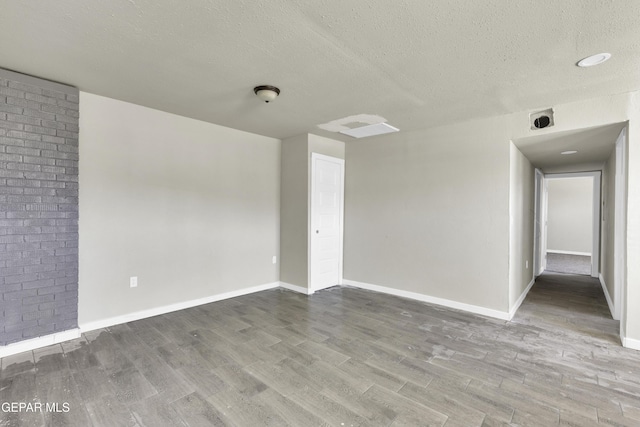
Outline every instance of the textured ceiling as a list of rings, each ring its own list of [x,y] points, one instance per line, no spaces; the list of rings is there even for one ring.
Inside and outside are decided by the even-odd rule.
[[[39,0],[19,1],[1,0],[0,5],[0,67],[74,85],[83,90],[243,130],[281,138],[308,132],[336,136],[317,129],[317,125],[351,115],[375,114],[404,131],[475,118],[547,107],[566,102],[640,89],[640,3],[636,0],[547,0],[525,1],[501,0],[398,1],[344,0],[192,0],[180,2],[172,0]],[[279,86],[283,93],[271,104],[260,103],[251,90],[258,83]],[[583,70],[574,65],[580,58],[603,51],[612,52],[613,58],[601,66]]]
[[[560,132],[523,138],[513,142],[534,166],[546,172],[557,172],[572,169],[578,165],[583,170],[598,170],[607,161],[614,149],[615,143],[626,123],[615,124],[584,129]],[[561,155],[560,152],[577,150],[578,153],[570,155]]]

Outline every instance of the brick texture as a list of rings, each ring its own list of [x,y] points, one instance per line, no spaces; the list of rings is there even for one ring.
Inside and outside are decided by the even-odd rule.
[[[0,69],[0,346],[77,327],[78,263],[78,137],[79,98],[77,89]]]

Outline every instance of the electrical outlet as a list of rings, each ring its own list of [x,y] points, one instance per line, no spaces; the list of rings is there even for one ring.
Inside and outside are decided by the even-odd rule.
[[[529,267],[529,264],[527,259],[525,262],[526,269],[530,268]]]
[[[133,288],[137,287],[138,285],[138,278],[137,276],[134,276],[130,277],[130,287]]]
[[[276,264],[277,262],[277,257],[274,255],[272,258],[272,264]]]

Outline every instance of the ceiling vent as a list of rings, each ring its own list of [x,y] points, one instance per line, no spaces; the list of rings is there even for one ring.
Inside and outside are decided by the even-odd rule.
[[[553,110],[554,109],[550,108],[543,111],[536,112],[530,114],[530,125],[532,130],[537,130],[545,128],[552,127],[554,124]]]
[[[378,124],[373,124],[345,130],[341,130],[340,133],[350,136],[354,138],[361,138],[396,132],[400,130],[386,123],[376,123]]]

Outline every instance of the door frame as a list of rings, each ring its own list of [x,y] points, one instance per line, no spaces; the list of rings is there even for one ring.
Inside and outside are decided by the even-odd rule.
[[[600,230],[601,208],[601,171],[590,171],[586,172],[544,174],[545,184],[544,198],[548,200],[548,180],[553,179],[589,177],[593,177],[593,198],[592,209],[593,215],[592,222],[592,241],[591,264],[591,277],[598,278],[600,271]],[[548,206],[546,206],[544,220],[545,225],[544,230],[544,238],[545,246],[543,250],[546,258],[547,249],[546,247],[548,226],[546,226],[548,218]]]
[[[322,160],[334,163],[340,166],[341,175],[340,179],[341,195],[339,201],[340,205],[339,210],[339,268],[339,282],[334,285],[342,284],[344,275],[343,270],[344,246],[344,224],[345,176],[345,160],[340,158],[330,156],[314,152],[311,153],[310,177],[309,207],[308,224],[308,261],[309,265],[308,274],[309,292],[312,293],[324,288],[313,283],[314,261],[315,243],[314,234],[314,210],[316,167],[316,160]]]
[[[620,332],[622,338],[626,333],[624,322],[625,312],[626,272],[626,221],[627,199],[627,165],[626,161],[627,153],[627,128],[625,127],[618,136],[615,146],[616,162],[615,166],[614,191],[614,306],[613,318],[620,321]]]
[[[534,214],[534,277],[538,277],[546,268],[546,220],[547,216],[546,209],[547,205],[546,190],[546,182],[544,178],[544,174],[540,169],[536,168],[534,181],[535,185]]]
[[[547,243],[546,239],[547,235],[546,227],[547,223],[546,219],[547,217],[547,193],[546,182],[544,179],[544,173],[536,167],[535,172],[535,186],[533,212],[533,276],[538,278],[547,267]]]

